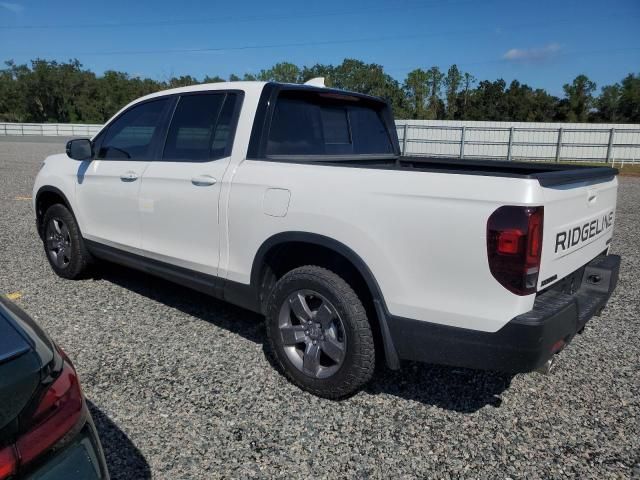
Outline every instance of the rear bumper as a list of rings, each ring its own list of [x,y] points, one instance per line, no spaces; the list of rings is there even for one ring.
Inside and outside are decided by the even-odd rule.
[[[389,331],[399,358],[403,359],[471,368],[503,371],[514,373],[533,371],[542,365],[571,341],[575,335],[583,329],[588,320],[603,309],[617,284],[620,262],[620,257],[616,255],[602,255],[591,261],[583,269],[580,286],[571,293],[563,292],[560,287],[553,287],[538,294],[532,310],[513,319],[497,332],[492,333],[439,325],[427,322],[394,317],[388,320]]]

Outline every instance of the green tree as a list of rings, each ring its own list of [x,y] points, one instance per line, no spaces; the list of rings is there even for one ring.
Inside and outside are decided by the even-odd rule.
[[[5,61],[6,68],[0,70],[0,121],[15,122],[22,122],[27,121],[27,115],[24,100],[24,82],[19,80],[29,72],[28,66],[24,65],[17,65],[12,61]]]
[[[86,121],[94,116],[93,112],[97,111],[95,104],[80,101],[95,94],[95,75],[91,72],[81,69],[82,66],[78,60],[72,60],[66,63],[37,59],[32,62],[30,69],[18,69],[18,81],[22,83],[27,121],[38,122],[63,122]],[[92,111],[82,111],[83,106]]]
[[[398,117],[406,115],[405,104],[405,98],[398,82],[386,73],[381,65],[375,64],[367,64],[361,61],[353,59],[345,59],[343,63],[333,68],[328,82],[334,87],[384,98],[389,102],[396,116]]]
[[[298,83],[301,77],[301,70],[294,64],[286,62],[275,64],[271,69],[263,70],[257,75],[257,80],[267,81],[271,81],[289,83]]]
[[[446,119],[450,120],[455,119],[458,109],[458,96],[460,88],[462,84],[462,75],[455,64],[448,69],[444,82],[446,90]]]
[[[208,76],[205,76],[202,82],[203,83],[214,83],[225,82],[225,80],[221,77],[217,75],[216,75],[212,77]]]
[[[426,72],[427,76],[427,81],[426,82],[428,91],[427,110],[426,114],[428,119],[440,119],[444,118],[444,112],[445,108],[444,103],[441,98],[441,92],[444,75],[437,66],[433,66]]]
[[[585,75],[581,74],[576,77],[571,84],[565,84],[563,87],[568,103],[567,119],[571,122],[586,122],[594,100],[593,93],[596,88],[596,84]]]
[[[622,80],[619,107],[620,117],[622,121],[627,122],[636,123],[640,122],[640,75],[629,74]]]
[[[554,121],[554,116],[557,110],[559,99],[542,89],[535,89],[533,93],[534,112],[531,121],[538,122],[550,122]]]
[[[594,101],[597,108],[597,112],[594,112],[593,119],[600,122],[615,122],[619,120],[619,108],[621,93],[620,84],[615,84],[602,87],[600,96]]]
[[[469,102],[465,116],[466,119],[475,120],[480,120],[499,121],[506,118],[507,112],[505,93],[506,82],[502,79],[499,79],[493,82],[485,80],[480,82],[477,88],[471,92]]]
[[[504,110],[505,120],[512,121],[533,121],[533,117],[535,109],[533,94],[533,90],[527,85],[520,84],[517,80],[513,80],[505,92],[504,97]]]
[[[455,64],[444,75],[437,66],[426,70],[416,69],[408,73],[402,84],[386,73],[381,65],[367,63],[354,59],[346,59],[339,65],[318,64],[300,67],[283,61],[256,75],[245,73],[243,80],[261,79],[288,82],[303,82],[315,77],[325,77],[326,86],[382,97],[391,104],[396,118],[537,121],[581,121],[640,122],[640,75],[630,73],[619,83],[603,87],[599,96],[594,96],[595,84],[582,74],[564,86],[566,96],[560,100],[541,89],[534,89],[515,80],[507,87],[504,80],[482,81],[476,85],[476,79],[469,73],[461,73]],[[173,77],[164,82],[110,70],[99,76],[84,68],[78,60],[63,62],[35,59],[28,65],[8,61],[0,71],[0,120],[26,122],[70,122],[103,123],[131,100],[163,89],[200,83],[199,79],[190,75]],[[202,82],[223,82],[220,76],[205,76]],[[232,82],[241,78],[233,73],[229,78]]]
[[[476,78],[468,72],[465,72],[462,79],[462,90],[458,97],[458,105],[457,110],[459,119],[468,119],[468,110],[469,110],[473,84],[476,82]]]
[[[409,102],[411,119],[423,119],[427,118],[426,111],[428,92],[428,73],[421,69],[415,69],[408,73],[404,83],[404,90]]]
[[[193,85],[200,83],[198,80],[190,75],[184,75],[186,76],[175,77],[171,77],[167,83],[167,88],[175,88],[188,86]]]
[[[303,83],[313,78],[321,77],[325,78],[325,85],[328,87],[335,87],[333,80],[335,76],[335,69],[332,65],[316,64],[310,67],[304,66],[301,71],[300,80]]]

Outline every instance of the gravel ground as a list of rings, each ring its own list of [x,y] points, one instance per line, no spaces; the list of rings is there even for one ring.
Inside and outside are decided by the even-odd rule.
[[[30,200],[33,179],[45,154],[63,151],[63,139],[0,139],[0,262],[0,293],[21,293],[18,303],[41,323],[74,360],[102,438],[113,479],[162,478],[232,478],[289,477],[358,478],[560,478],[640,478],[640,279],[637,273],[640,267],[640,178],[621,178],[614,250],[625,259],[618,288],[603,316],[592,320],[584,331],[560,357],[555,371],[549,377],[536,374],[511,376],[409,363],[401,372],[380,372],[366,390],[343,402],[331,402],[300,392],[275,371],[264,348],[265,332],[259,316],[156,279],[118,267],[105,268],[97,277],[80,282],[57,279],[48,266],[35,231]]]

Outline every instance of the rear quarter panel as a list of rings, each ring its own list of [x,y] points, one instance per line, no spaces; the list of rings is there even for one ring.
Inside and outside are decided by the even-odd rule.
[[[541,205],[540,187],[536,181],[519,179],[423,172],[405,172],[388,170],[249,160],[245,160],[238,167],[232,179],[229,204],[227,250],[222,256],[221,271],[232,281],[249,284],[253,259],[261,244],[274,234],[289,231],[309,232],[331,237],[355,251],[369,267],[380,287],[389,311],[392,315],[491,332],[496,331],[512,318],[531,309],[535,295],[521,297],[510,293],[493,278],[488,267],[486,248],[486,223],[490,214],[501,205]],[[265,213],[264,199],[267,188],[285,189],[292,192],[286,216],[276,217]]]

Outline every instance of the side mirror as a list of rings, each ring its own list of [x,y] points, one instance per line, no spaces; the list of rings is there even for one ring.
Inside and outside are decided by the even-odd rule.
[[[88,139],[80,138],[82,139],[74,139],[67,142],[66,147],[66,153],[70,158],[81,161],[91,159],[93,156],[93,151],[91,141]]]

